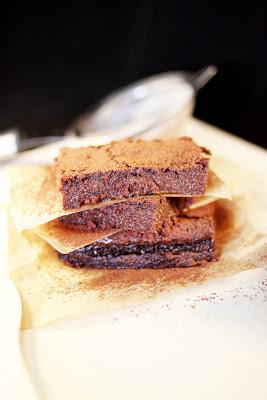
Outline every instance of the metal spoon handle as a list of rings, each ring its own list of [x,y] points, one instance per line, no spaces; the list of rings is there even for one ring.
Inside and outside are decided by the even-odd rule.
[[[191,83],[192,83],[196,90],[198,90],[200,89],[208,83],[208,81],[212,79],[212,77],[216,75],[218,71],[218,68],[214,65],[209,65],[202,68],[198,71],[192,74],[190,79],[190,76],[189,79]]]

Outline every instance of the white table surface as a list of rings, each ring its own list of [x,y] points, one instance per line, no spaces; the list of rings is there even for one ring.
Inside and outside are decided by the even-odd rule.
[[[61,321],[47,326],[21,332],[21,343],[25,360],[42,399],[54,400],[63,399],[117,399],[154,399],[212,400],[223,399],[262,400],[267,398],[267,267],[245,272],[234,276],[182,291],[174,296],[140,306],[78,319]],[[226,150],[223,142],[230,144],[231,151],[227,154],[229,158],[235,159],[237,150],[242,148],[243,156],[239,163],[246,162],[247,155],[254,158],[253,166],[258,169],[267,164],[266,154],[263,150],[191,118],[183,128],[183,132],[192,136],[205,145],[206,141],[223,155]]]

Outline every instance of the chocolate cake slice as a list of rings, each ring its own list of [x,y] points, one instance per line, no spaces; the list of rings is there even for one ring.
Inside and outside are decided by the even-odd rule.
[[[79,230],[85,232],[90,232],[105,231],[109,229],[132,230],[146,231],[151,230],[159,230],[165,220],[170,216],[176,214],[189,217],[200,216],[206,216],[209,212],[207,207],[202,207],[191,210],[187,209],[194,202],[194,198],[167,198],[160,196],[155,196],[151,197],[147,196],[142,198],[133,199],[128,201],[114,204],[107,206],[66,215],[59,218],[60,222],[69,229]]]
[[[170,215],[175,213],[176,205],[172,202],[168,201],[165,197],[156,196],[154,197],[150,197],[134,199],[124,202],[113,204],[109,206],[88,210],[81,212],[75,213],[60,217],[59,221],[67,227],[71,229],[80,230],[90,232],[112,229],[131,230],[137,230],[141,231],[152,230],[158,230],[162,225],[164,220]]]
[[[56,164],[56,173],[58,185],[63,195],[63,205],[64,209],[78,208],[85,204],[96,203],[109,200],[116,200],[135,197],[140,197],[151,194],[178,193],[185,196],[203,195],[207,186],[208,176],[209,154],[207,150],[198,146],[189,138],[184,137],[165,141],[157,140],[151,141],[135,140],[126,140],[97,147],[87,147],[75,149],[67,148],[61,149]]]
[[[215,247],[215,236],[213,220],[212,216],[185,218],[177,216],[173,216],[164,222],[161,231],[153,231],[144,233],[137,231],[120,232],[109,237],[98,241],[68,254],[64,254],[58,253],[59,258],[67,264],[76,267],[111,268],[123,269],[124,268],[156,268],[179,267],[187,267],[200,264],[203,264],[216,258]]]

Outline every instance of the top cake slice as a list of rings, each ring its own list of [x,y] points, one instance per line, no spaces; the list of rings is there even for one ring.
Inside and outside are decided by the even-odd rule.
[[[208,179],[209,152],[205,149],[198,146],[189,138],[184,137],[165,141],[157,140],[152,141],[134,140],[126,140],[97,147],[93,146],[75,149],[69,148],[62,148],[56,162],[56,174],[59,186],[63,196],[63,205],[64,209],[78,208],[85,204],[96,203],[111,200],[118,200],[154,194],[175,193],[184,196],[200,195],[204,193],[207,185]]]

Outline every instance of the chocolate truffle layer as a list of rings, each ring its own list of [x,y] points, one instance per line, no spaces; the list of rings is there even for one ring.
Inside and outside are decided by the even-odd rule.
[[[158,246],[150,246],[149,252],[144,246],[138,250],[136,248],[134,253],[130,251],[123,254],[99,256],[90,256],[84,247],[82,250],[68,254],[59,254],[59,258],[67,264],[74,267],[88,267],[101,269],[105,268],[112,269],[122,269],[159,268],[182,267],[188,267],[198,265],[203,265],[207,262],[214,260],[215,258],[214,242],[208,240],[185,245],[177,243],[162,248]]]
[[[163,222],[170,214],[174,214],[175,206],[164,197],[157,196],[151,197],[135,199],[125,202],[118,203],[108,206],[76,213],[60,217],[59,219],[66,227],[73,229],[93,232],[95,231],[111,229],[134,230],[144,231],[147,230],[157,230],[162,226]]]
[[[178,138],[165,141],[156,140],[148,142],[141,140],[126,140],[97,147],[87,147],[76,149],[62,148],[57,159],[56,170],[58,183],[63,196],[63,205],[65,209],[77,208],[85,204],[94,203],[109,200],[116,200],[125,198],[138,197],[151,194],[178,193],[185,196],[190,195],[202,195],[207,187],[209,158],[208,151],[198,146],[189,138]]]
[[[98,241],[68,254],[62,254],[58,253],[59,258],[67,264],[76,267],[115,268],[121,269],[126,268],[155,268],[178,267],[186,267],[204,263],[215,259],[215,250],[214,227],[212,217],[190,218],[183,218],[174,216],[164,223],[163,229],[159,232],[153,232],[143,233],[136,231],[121,232],[104,239]]]

